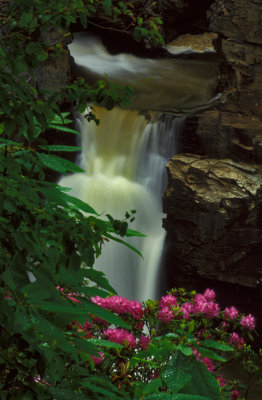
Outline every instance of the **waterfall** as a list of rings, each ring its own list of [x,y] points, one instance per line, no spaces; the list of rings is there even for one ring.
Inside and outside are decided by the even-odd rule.
[[[143,259],[129,249],[119,243],[111,242],[106,244],[101,255],[96,262],[95,267],[104,271],[110,283],[120,295],[136,300],[154,299],[158,297],[162,279],[160,266],[166,232],[162,228],[162,197],[167,181],[165,166],[169,159],[177,150],[177,140],[183,126],[183,119],[165,111],[201,106],[207,103],[214,95],[217,80],[216,75],[216,67],[210,62],[204,63],[199,60],[157,59],[139,58],[129,54],[110,55],[98,38],[80,34],[70,46],[70,50],[76,61],[76,74],[83,76],[90,83],[102,78],[104,74],[120,83],[131,84],[135,89],[135,99],[132,106],[128,109],[115,108],[110,111],[96,106],[94,110],[101,123],[97,126],[94,122],[87,122],[83,115],[77,119],[78,128],[81,132],[82,150],[78,164],[87,172],[64,177],[59,182],[62,186],[71,187],[73,195],[87,202],[102,215],[109,213],[115,218],[123,219],[126,211],[137,209],[136,219],[130,227],[145,234],[146,238],[128,238],[129,242],[143,253]]]
[[[123,110],[116,108],[111,111],[96,106],[95,112],[100,121],[98,126],[93,122],[87,122],[82,115],[77,121],[82,134],[82,152],[78,163],[87,172],[66,176],[59,181],[62,186],[71,187],[73,195],[90,204],[101,214],[109,213],[116,218],[122,219],[126,211],[133,209],[137,210],[136,218],[130,227],[147,235],[147,238],[128,238],[129,243],[139,249],[143,255],[143,259],[129,249],[120,244],[112,242],[106,244],[96,263],[96,268],[104,271],[111,284],[119,294],[131,299],[157,298],[161,279],[161,274],[159,268],[164,243],[165,233],[162,227],[162,195],[166,182],[165,166],[171,155],[175,153],[177,137],[184,121],[167,114],[158,115],[154,112],[149,121],[136,111],[128,110]]]

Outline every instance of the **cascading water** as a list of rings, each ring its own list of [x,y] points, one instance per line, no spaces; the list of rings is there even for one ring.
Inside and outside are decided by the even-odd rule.
[[[129,249],[117,243],[111,242],[106,245],[96,263],[96,268],[104,271],[111,284],[119,294],[131,299],[141,300],[158,297],[161,279],[160,266],[165,234],[162,228],[162,196],[166,183],[165,166],[170,157],[176,153],[177,136],[181,133],[184,118],[177,118],[168,113],[160,112],[168,106],[165,100],[155,94],[156,85],[168,87],[163,76],[160,83],[148,79],[148,84],[140,83],[136,89],[136,95],[133,108],[142,109],[141,100],[145,91],[149,97],[143,110],[159,110],[143,113],[129,109],[124,110],[116,108],[110,111],[98,106],[94,110],[101,123],[97,127],[94,122],[87,122],[83,116],[79,117],[78,122],[82,137],[82,151],[79,163],[86,173],[75,174],[62,178],[59,183],[63,186],[72,187],[72,194],[87,202],[101,214],[109,213],[116,218],[123,218],[126,210],[137,209],[136,219],[131,228],[146,234],[147,238],[130,238],[129,242],[141,251],[143,259]],[[92,81],[94,74],[96,79],[104,73],[115,75],[119,81],[134,82],[141,71],[146,75],[157,68],[157,60],[141,59],[131,55],[121,55],[113,56],[109,54],[98,39],[85,39],[81,35],[79,40],[72,44],[71,51],[83,74],[83,64],[85,77]],[[215,85],[210,76],[205,88],[201,88],[203,94],[199,103],[201,107],[204,97],[212,98]],[[188,106],[195,102],[195,95],[186,93],[183,105]],[[166,74],[175,67],[172,62],[170,67],[166,59],[164,64],[159,65],[166,69]],[[167,102],[171,109],[180,104],[180,99]],[[178,69],[181,73],[181,64]],[[150,93],[155,95],[150,97]]]

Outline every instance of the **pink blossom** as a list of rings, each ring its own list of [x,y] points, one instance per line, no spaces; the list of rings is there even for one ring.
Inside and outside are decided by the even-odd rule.
[[[76,322],[77,331],[80,333],[85,333],[88,338],[92,337],[92,334],[88,331],[93,328],[93,324],[91,324],[87,319],[86,322],[82,325],[78,322]]]
[[[211,318],[216,317],[219,315],[220,309],[218,304],[217,303],[209,302],[205,304],[204,313],[205,313],[207,317]]]
[[[92,302],[108,310],[110,310],[120,315],[123,314],[129,313],[134,319],[138,320],[142,318],[143,314],[143,310],[141,302],[137,301],[129,300],[121,296],[115,296],[109,297],[104,299],[98,296],[94,297],[91,298]]]
[[[215,371],[214,370],[215,368],[213,363],[209,358],[205,357],[201,357],[200,361],[204,363],[207,368],[211,373]]]
[[[207,299],[204,295],[198,294],[197,294],[194,299],[193,312],[196,313],[201,313],[206,314],[206,316],[210,318],[218,316],[220,309],[218,304],[213,302],[214,301],[207,300]],[[214,296],[213,293],[214,291],[208,289],[205,291],[209,290],[207,297],[211,297],[210,298]]]
[[[196,313],[203,313],[204,311],[205,306],[207,302],[206,298],[201,294],[197,294],[194,299],[194,303],[193,312]]]
[[[235,332],[233,332],[228,341],[228,342],[230,345],[234,345],[239,348],[242,348],[243,347],[245,342],[244,342],[243,338],[239,337],[239,335]]]
[[[183,317],[187,320],[188,320],[190,316],[191,315],[189,314],[193,312],[193,305],[192,303],[186,302],[187,303],[183,303],[180,308],[182,313],[183,313]]]
[[[239,399],[240,397],[240,392],[239,394],[238,390],[234,390],[231,392],[230,399],[235,400]]]
[[[161,308],[168,307],[170,308],[172,306],[176,307],[177,303],[177,301],[176,297],[170,294],[167,295],[162,297],[160,301],[160,306]]]
[[[149,344],[151,340],[150,338],[144,335],[142,335],[139,339],[139,340],[138,344],[141,349],[146,350],[147,350]]]
[[[203,295],[206,300],[209,301],[214,301],[216,296],[215,291],[212,289],[207,288],[204,293]]]
[[[144,326],[144,325],[143,321],[139,321],[136,325],[136,327],[135,325],[136,329],[142,330]]]
[[[103,362],[104,358],[104,354],[101,352],[99,352],[100,357],[92,356],[92,355],[90,356],[94,362],[96,364],[94,365],[99,365]]]
[[[157,315],[158,315],[158,317],[162,322],[169,323],[174,317],[174,315],[172,311],[166,306],[162,308]]]
[[[226,380],[223,375],[222,375],[218,377],[216,377],[216,378],[218,382],[220,387],[228,385],[227,384]]]
[[[126,330],[121,328],[122,329],[113,328],[115,329],[108,329],[103,332],[105,336],[108,336],[108,339],[113,342],[118,343],[125,346],[126,347],[131,346],[133,349],[136,345],[136,340],[134,336]]]
[[[244,327],[248,328],[249,330],[253,330],[255,327],[255,319],[251,314],[247,314],[249,315],[242,317],[241,322],[240,320],[240,324]]]
[[[72,296],[76,296],[77,298],[78,294],[76,293],[68,293],[67,296],[71,301],[75,302],[80,303],[80,301],[74,297]]]
[[[238,310],[233,306],[229,307],[231,308],[226,307],[224,311],[224,313],[225,317],[230,319],[232,320],[237,318],[238,314]]]

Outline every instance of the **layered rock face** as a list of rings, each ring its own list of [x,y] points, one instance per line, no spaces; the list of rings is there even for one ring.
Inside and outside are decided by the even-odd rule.
[[[164,201],[164,209],[169,210],[169,216],[163,223],[169,234],[169,239],[174,244],[169,251],[173,261],[178,266],[179,274],[186,272],[186,274],[250,286],[256,286],[262,279],[262,253],[261,238],[262,214],[262,166],[234,162],[230,159],[217,159],[188,154],[175,156],[168,164],[169,184]]]
[[[222,95],[218,104],[196,116],[190,125],[190,135],[196,146],[188,144],[184,147],[188,152],[198,154],[184,154],[173,157],[167,166],[170,183],[164,196],[164,212],[168,213],[163,223],[167,233],[167,252],[170,286],[191,277],[236,284],[240,287],[259,287],[262,279],[262,45],[262,0],[215,0],[208,13],[211,31],[218,34],[215,44],[219,57],[219,90]]]

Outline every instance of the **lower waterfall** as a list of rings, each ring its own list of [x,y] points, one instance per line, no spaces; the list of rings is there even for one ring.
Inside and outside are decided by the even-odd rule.
[[[129,249],[120,244],[112,242],[106,244],[101,255],[96,262],[96,268],[104,271],[110,283],[119,294],[130,299],[143,300],[149,298],[154,299],[158,297],[162,279],[160,265],[165,235],[162,225],[162,194],[166,185],[166,176],[165,165],[169,159],[176,151],[177,137],[181,131],[183,124],[183,119],[167,114],[152,113],[147,118],[136,111],[124,110],[116,108],[111,111],[96,106],[95,112],[100,121],[98,126],[93,122],[87,122],[82,115],[77,121],[82,135],[82,152],[80,156],[79,165],[87,172],[72,175],[62,178],[59,183],[63,186],[71,187],[73,195],[88,203],[102,214],[110,213],[113,217],[123,219],[126,211],[133,209],[137,210],[136,218],[130,227],[147,235],[147,238],[131,238],[127,240],[142,252],[143,259]]]

